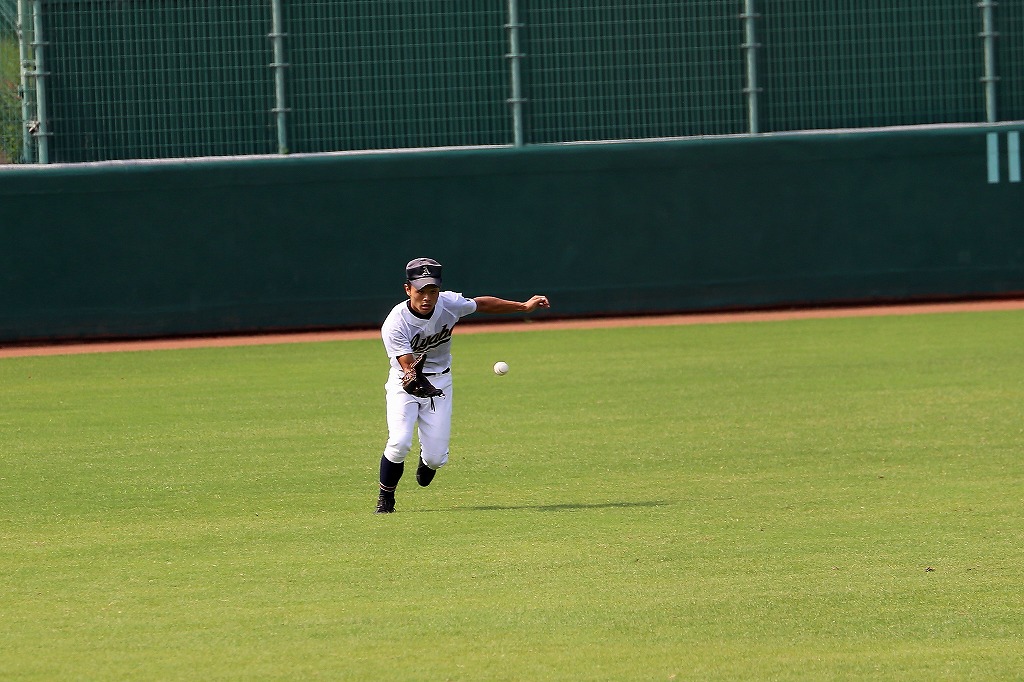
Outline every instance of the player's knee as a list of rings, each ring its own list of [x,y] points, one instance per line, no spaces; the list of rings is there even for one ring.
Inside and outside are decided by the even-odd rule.
[[[404,462],[412,447],[412,438],[405,440],[389,440],[384,451],[384,455],[387,459],[396,464]]]
[[[444,452],[439,454],[431,454],[425,451],[421,453],[421,458],[427,466],[435,470],[440,468],[446,464],[448,460],[448,453]]]

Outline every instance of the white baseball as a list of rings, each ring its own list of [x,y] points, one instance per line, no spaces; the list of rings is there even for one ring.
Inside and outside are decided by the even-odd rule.
[[[509,371],[509,366],[505,361],[500,361],[494,364],[493,370],[496,375],[501,376],[506,375]]]

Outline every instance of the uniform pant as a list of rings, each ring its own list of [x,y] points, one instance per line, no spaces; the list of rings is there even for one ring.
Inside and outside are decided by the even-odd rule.
[[[431,399],[417,398],[405,392],[399,376],[393,372],[385,386],[387,407],[388,439],[384,452],[385,458],[396,464],[404,462],[412,446],[414,434],[418,430],[422,459],[431,469],[437,469],[447,463],[451,428],[452,404],[452,373],[427,377],[431,383],[444,392],[444,396]]]

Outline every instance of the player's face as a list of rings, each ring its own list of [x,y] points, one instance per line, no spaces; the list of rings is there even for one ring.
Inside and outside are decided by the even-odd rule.
[[[407,283],[405,286],[406,292],[410,299],[411,308],[416,312],[423,315],[429,315],[433,312],[438,300],[440,292],[440,288],[436,285],[428,285],[419,290]]]

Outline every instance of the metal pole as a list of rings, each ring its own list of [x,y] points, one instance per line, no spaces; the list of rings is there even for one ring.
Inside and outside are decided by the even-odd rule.
[[[757,50],[762,46],[756,42],[755,20],[761,16],[755,12],[754,0],[744,0],[744,10],[740,17],[745,23],[745,42],[741,47],[746,51],[746,67],[747,87],[743,89],[748,101],[748,124],[750,133],[755,134],[759,132],[758,93],[762,90],[758,87],[757,58]]]
[[[976,5],[982,9],[983,28],[979,36],[984,40],[984,75],[981,79],[985,87],[985,97],[987,122],[991,123],[997,121],[997,99],[996,84],[999,78],[996,74],[995,55],[995,40],[999,34],[994,31],[994,9],[998,3],[992,0],[983,0]]]
[[[50,74],[46,71],[45,48],[47,44],[44,40],[42,14],[42,0],[33,0],[33,20],[34,34],[32,44],[34,49],[35,63],[34,75],[36,88],[36,109],[37,117],[35,134],[38,145],[38,164],[49,164],[49,139],[51,135],[49,131],[46,95],[46,79]]]
[[[28,82],[30,77],[29,69],[32,65],[28,52],[28,37],[27,33],[28,15],[27,0],[18,0],[17,29],[19,42],[20,84],[23,141],[22,146],[22,162],[27,164],[33,162],[34,158],[31,126],[32,117],[31,94]]]
[[[289,65],[285,60],[284,39],[287,35],[283,30],[282,8],[281,0],[272,0],[272,31],[269,35],[272,41],[274,62],[270,66],[274,71],[275,93],[275,108],[271,111],[275,114],[277,126],[278,154],[289,154],[286,115],[289,110],[286,106],[285,89],[285,70]]]
[[[521,148],[524,144],[523,104],[525,100],[522,94],[521,71],[521,60],[527,55],[520,53],[519,32],[523,26],[518,20],[518,5],[517,0],[508,0],[508,22],[505,27],[509,32],[509,52],[506,56],[510,63],[511,91],[511,97],[507,100],[511,107],[513,126],[514,145]]]

